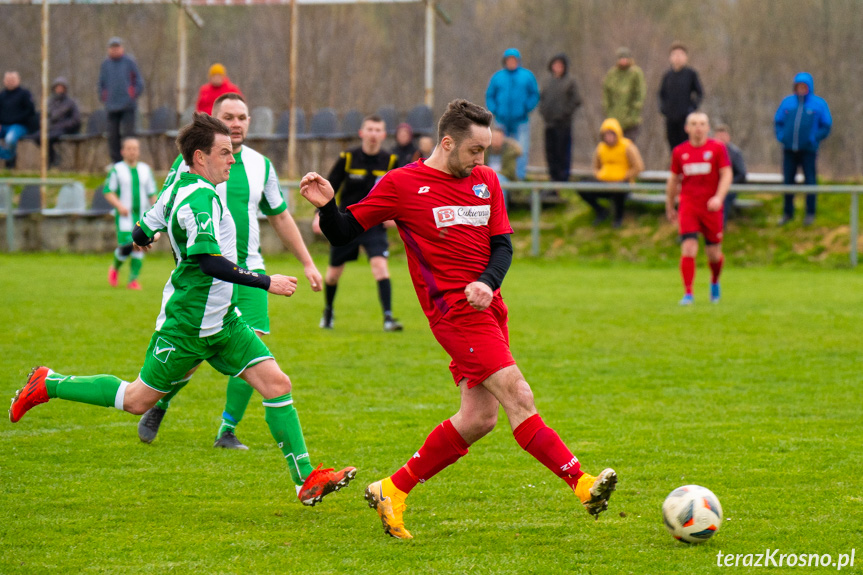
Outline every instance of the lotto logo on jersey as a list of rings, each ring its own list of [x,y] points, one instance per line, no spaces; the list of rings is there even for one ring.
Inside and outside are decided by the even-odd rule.
[[[710,174],[712,170],[712,163],[708,162],[694,162],[685,164],[682,167],[683,173],[688,176],[694,176]]]
[[[463,225],[480,226],[487,225],[490,217],[490,206],[443,206],[432,209],[436,225],[439,228],[455,225]]]

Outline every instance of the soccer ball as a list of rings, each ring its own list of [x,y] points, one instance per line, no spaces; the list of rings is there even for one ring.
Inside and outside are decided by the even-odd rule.
[[[720,528],[723,516],[722,509],[718,499],[709,489],[696,485],[687,485],[678,488],[671,492],[665,500],[662,506],[663,521],[670,533],[678,540],[686,543],[695,544],[701,543],[711,538]]]

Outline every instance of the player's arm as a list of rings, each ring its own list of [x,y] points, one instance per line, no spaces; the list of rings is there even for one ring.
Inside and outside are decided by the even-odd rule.
[[[297,224],[289,212],[285,210],[278,214],[267,217],[283,244],[297,259],[303,266],[305,274],[313,291],[320,291],[322,287],[322,277],[313,260],[303,240]]]
[[[681,175],[671,172],[668,179],[666,187],[666,214],[669,220],[674,221],[676,220],[677,213],[676,208],[676,200],[680,190],[680,185]]]
[[[337,246],[344,245],[361,234],[365,230],[350,212],[343,213],[338,208],[335,201],[333,188],[329,181],[316,173],[310,172],[303,177],[300,184],[300,191],[302,196],[319,209],[320,221],[320,227],[325,236],[332,245]]]
[[[112,169],[103,187],[103,193],[105,198],[117,211],[120,215],[124,217],[129,215],[129,209],[123,205],[116,192],[119,190],[119,181],[117,175],[116,170]]]
[[[725,197],[727,196],[733,177],[733,171],[730,165],[719,168],[719,181],[716,194],[708,200],[707,207],[709,211],[717,211],[721,209],[724,204]]]
[[[265,274],[254,272],[238,266],[220,254],[202,254],[196,256],[198,265],[201,271],[207,275],[226,282],[262,289],[271,293],[278,295],[290,296],[296,291],[297,278],[279,275],[269,276]]]
[[[490,237],[490,245],[491,251],[488,265],[477,281],[470,284],[464,289],[469,304],[479,311],[485,310],[491,303],[494,291],[500,288],[507,272],[512,263],[513,251],[509,233]]]

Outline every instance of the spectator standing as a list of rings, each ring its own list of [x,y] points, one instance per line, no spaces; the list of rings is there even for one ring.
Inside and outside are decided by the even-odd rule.
[[[671,45],[669,55],[670,69],[664,74],[659,92],[660,112],[666,119],[667,140],[671,150],[688,139],[685,129],[686,116],[698,108],[704,96],[703,89],[697,72],[692,68],[688,66],[688,52],[686,46],[678,41]]]
[[[68,93],[68,81],[63,77],[57,77],[52,84],[52,94],[48,102],[49,160],[49,166],[56,166],[59,162],[56,145],[61,135],[75,134],[80,131],[81,123],[80,111],[77,103]]]
[[[12,70],[4,72],[3,83],[4,88],[0,93],[0,158],[6,162],[6,167],[14,168],[18,141],[24,136],[37,128],[37,119],[32,94],[20,85],[20,76],[17,71]]]
[[[421,136],[417,143],[418,147],[413,159],[415,161],[421,158],[429,158],[433,152],[435,145],[435,140],[429,136]]]
[[[794,184],[798,169],[803,169],[805,185],[817,185],[816,163],[818,149],[821,141],[829,135],[832,124],[832,117],[827,102],[815,94],[812,74],[801,72],[794,77],[794,93],[783,99],[775,115],[774,122],[776,137],[783,147],[783,169],[784,181],[786,185]],[[780,224],[783,225],[794,219],[794,193],[784,195],[784,210]],[[812,225],[816,211],[816,194],[807,194],[804,225]]]
[[[539,90],[535,76],[531,71],[521,66],[521,54],[516,48],[509,48],[503,54],[503,68],[492,75],[486,93],[486,106],[493,114],[497,122],[503,126],[506,136],[514,138],[521,148],[522,154],[517,163],[515,176],[520,180],[525,180],[530,143],[530,130],[529,115],[539,102]]]
[[[646,93],[646,84],[643,72],[635,63],[630,50],[624,46],[616,51],[617,62],[607,73],[603,82],[603,109],[605,117],[617,119],[622,127],[624,136],[633,141],[637,138],[638,133],[642,120],[642,111]]]
[[[558,54],[551,59],[548,66],[551,75],[543,85],[540,95],[540,112],[545,123],[545,149],[549,175],[552,181],[568,181],[570,175],[572,140],[572,126],[573,116],[582,103],[574,78],[568,75],[568,60],[565,54]]]
[[[393,152],[397,158],[397,167],[401,167],[413,162],[418,151],[418,149],[413,140],[413,130],[410,124],[402,123],[397,126],[395,137],[396,143]]]
[[[601,140],[594,153],[592,165],[594,177],[598,182],[634,182],[638,174],[644,170],[644,164],[639,151],[633,142],[624,136],[620,123],[616,119],[609,118],[602,123],[600,131]],[[608,211],[596,200],[604,198],[611,200],[614,208],[613,227],[618,228],[622,225],[625,202],[629,194],[622,192],[597,193],[593,192],[580,192],[581,197],[592,207],[596,214],[594,225],[604,222],[608,217]]]
[[[484,153],[484,164],[494,170],[497,174],[500,181],[504,182],[517,180],[517,163],[522,154],[522,150],[518,142],[514,139],[506,136],[504,128],[496,123],[492,128],[492,134],[491,143]]]
[[[135,118],[137,106],[137,98],[143,93],[144,83],[136,62],[131,56],[126,55],[122,39],[118,37],[112,37],[108,43],[108,56],[101,64],[98,86],[100,100],[105,106],[108,122],[108,143],[111,160],[115,163],[122,161],[121,148],[121,141],[123,137],[131,136],[135,130]]]
[[[726,147],[732,167],[732,184],[742,184],[746,183],[747,177],[747,171],[742,151],[740,148],[731,142],[731,135],[730,128],[725,124],[720,124],[715,127],[714,134],[715,139],[723,143]],[[734,202],[738,193],[728,193],[725,199],[724,206],[724,216],[726,223],[729,216],[733,216]]]
[[[241,89],[231,82],[226,73],[226,69],[221,63],[215,63],[209,68],[208,77],[209,81],[200,87],[196,107],[196,111],[211,114],[215,102],[218,97],[226,93],[236,93],[242,95]]]

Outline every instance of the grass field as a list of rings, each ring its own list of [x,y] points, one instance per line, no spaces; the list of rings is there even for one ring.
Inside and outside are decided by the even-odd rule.
[[[715,573],[718,553],[813,553],[838,555],[856,550],[855,572],[863,562],[863,420],[861,416],[862,276],[848,269],[752,267],[726,270],[722,304],[706,304],[707,274],[701,256],[694,308],[677,307],[681,290],[675,263],[645,265],[516,260],[504,285],[514,354],[533,389],[539,410],[591,472],[613,465],[622,479],[608,511],[596,522],[586,515],[566,486],[516,445],[503,415],[495,431],[471,448],[471,454],[411,494],[405,522],[417,539],[405,543],[384,536],[376,516],[361,497],[365,485],[394,471],[417,449],[431,428],[456,411],[458,398],[446,367],[447,358],[433,338],[417,305],[402,257],[392,261],[396,313],[406,325],[403,334],[383,334],[372,278],[365,263],[349,267],[340,286],[334,332],[317,329],[322,297],[304,286],[291,300],[270,299],[273,334],[266,340],[295,385],[294,392],[313,462],[359,468],[357,481],[313,509],[301,506],[255,399],[237,433],[251,451],[227,452],[211,448],[223,404],[224,377],[206,366],[174,402],[156,442],[147,446],[136,439],[137,416],[57,400],[33,410],[19,424],[0,423],[0,573],[81,572],[148,573]],[[109,289],[104,278],[110,256],[0,255],[0,397],[11,397],[33,365],[44,363],[65,374],[112,373],[131,380],[140,366],[159,307],[161,289],[172,264],[166,256],[146,260],[140,293]],[[718,495],[727,518],[719,533],[705,545],[688,547],[671,539],[661,522],[660,505],[671,489],[691,482],[709,487]],[[270,258],[271,269],[298,274],[293,260]],[[836,567],[796,568],[799,573],[836,571]],[[789,572],[777,567],[755,572]]]

